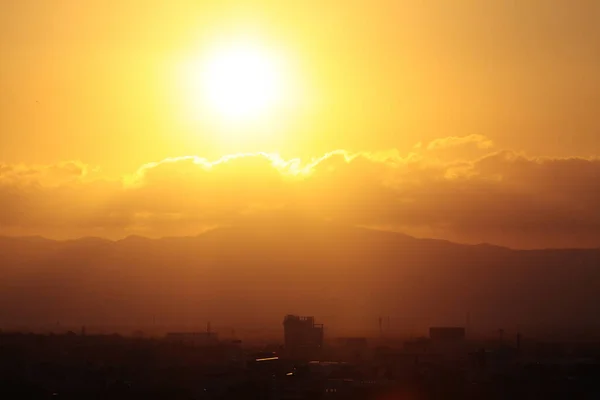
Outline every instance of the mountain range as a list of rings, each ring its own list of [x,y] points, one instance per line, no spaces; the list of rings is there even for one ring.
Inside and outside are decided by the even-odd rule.
[[[216,326],[256,329],[267,326],[279,330],[284,314],[313,315],[336,333],[376,332],[378,316],[390,316],[392,330],[407,332],[421,331],[431,325],[472,325],[473,331],[490,332],[498,328],[542,332],[592,332],[600,326],[600,249],[572,249],[516,250],[485,244],[466,245],[431,239],[420,239],[397,233],[325,223],[274,220],[261,223],[254,221],[216,229],[193,237],[150,239],[134,235],[115,242],[98,238],[58,241],[35,237],[0,237],[0,326],[46,326],[60,321],[64,324],[163,325],[197,327],[209,320]]]

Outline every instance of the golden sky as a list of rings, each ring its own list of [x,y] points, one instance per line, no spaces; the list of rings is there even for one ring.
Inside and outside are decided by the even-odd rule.
[[[19,0],[0,3],[0,233],[70,237],[89,235],[120,237],[133,233],[155,236],[192,233],[256,209],[300,208],[323,217],[468,242],[487,241],[511,245],[551,245],[600,245],[599,185],[600,117],[600,2],[594,0],[320,1],[86,0]],[[181,67],[202,58],[209,47],[218,47],[232,37],[249,37],[286,63],[288,103],[266,123],[233,129],[194,114],[198,104],[181,75]],[[228,160],[220,157],[239,153],[254,153]],[[258,151],[278,156],[255,155]]]

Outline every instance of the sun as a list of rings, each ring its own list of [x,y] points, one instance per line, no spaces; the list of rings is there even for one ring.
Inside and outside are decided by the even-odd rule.
[[[282,91],[281,73],[278,68],[277,61],[274,56],[258,46],[245,44],[222,49],[208,59],[203,74],[203,88],[208,104],[224,117],[236,120],[254,118],[259,117],[277,105],[281,99]]]
[[[275,53],[264,46],[246,41],[241,41],[232,43],[222,44],[211,49],[199,59],[191,63],[186,74],[187,85],[190,90],[190,100],[197,112],[208,112],[212,115],[218,117],[219,122],[234,123],[248,123],[266,118],[282,105],[285,94],[285,83],[283,62]]]

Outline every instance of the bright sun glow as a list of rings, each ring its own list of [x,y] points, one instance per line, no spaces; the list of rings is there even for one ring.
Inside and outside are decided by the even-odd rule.
[[[218,116],[221,122],[234,123],[244,123],[264,119],[282,103],[284,94],[284,88],[283,69],[281,61],[267,49],[252,43],[241,42],[221,46],[210,51],[203,57],[190,65],[186,74],[186,79],[191,90],[192,103],[197,108],[197,112],[201,112],[200,108]]]

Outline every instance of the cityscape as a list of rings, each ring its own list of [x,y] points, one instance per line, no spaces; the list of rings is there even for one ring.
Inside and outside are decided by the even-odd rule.
[[[281,342],[265,345],[249,343],[230,337],[223,339],[208,324],[205,331],[170,332],[160,337],[145,336],[141,331],[134,335],[110,335],[88,334],[83,326],[79,332],[42,334],[9,332],[0,332],[0,395],[24,398],[199,399],[402,399],[574,398],[593,399],[599,395],[598,377],[600,373],[600,341],[550,342],[528,337],[519,332],[509,336],[500,329],[495,337],[470,337],[464,326],[434,326],[424,336],[403,339],[391,336],[379,317],[380,336],[376,337],[327,337],[327,328],[311,316],[286,315],[282,322]]]
[[[600,0],[0,0],[0,400],[446,400],[600,400]]]

